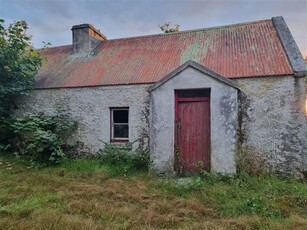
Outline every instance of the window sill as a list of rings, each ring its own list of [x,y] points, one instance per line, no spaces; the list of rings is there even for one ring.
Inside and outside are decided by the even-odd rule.
[[[129,139],[111,139],[110,142],[112,143],[116,142],[115,143],[117,142],[118,143],[125,143],[129,142]]]
[[[127,140],[123,140],[117,141],[118,140],[114,141],[115,140],[111,141],[110,140],[110,145],[116,148],[120,149],[131,150],[132,148],[132,147],[131,143]]]

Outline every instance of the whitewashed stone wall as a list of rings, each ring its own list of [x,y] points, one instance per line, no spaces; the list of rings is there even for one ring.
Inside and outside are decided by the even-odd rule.
[[[304,170],[303,158],[307,155],[307,147],[305,104],[306,97],[305,90],[305,79],[302,77],[280,76],[274,77],[252,78],[241,79],[237,79],[237,83],[242,91],[243,95],[240,102],[241,106],[241,140],[244,145],[253,149],[264,158],[275,171],[283,173],[293,173],[300,176]]]
[[[237,151],[237,140],[245,146],[253,148],[272,166],[273,170],[284,173],[293,173],[301,176],[303,171],[307,171],[307,130],[305,110],[305,79],[289,76],[238,79],[236,80],[243,96],[237,101],[236,90],[191,68],[153,91],[151,98],[151,152],[155,170],[159,173],[173,174],[174,152],[174,89],[211,88],[211,168],[213,172],[220,172],[235,173],[235,155]],[[19,104],[20,112],[43,112],[50,115],[55,115],[61,110],[67,110],[79,124],[79,128],[71,140],[71,144],[78,140],[83,142],[94,152],[104,147],[103,141],[110,142],[110,107],[129,107],[129,141],[134,142],[133,149],[147,147],[149,140],[149,100],[148,85],[110,86],[35,90]],[[239,118],[239,128],[237,122],[237,109],[238,103],[240,107]],[[236,131],[238,127],[239,136]]]
[[[49,115],[56,115],[61,110],[67,110],[71,115],[79,124],[79,128],[71,141],[72,143],[78,140],[83,142],[87,146],[94,152],[104,147],[103,141],[108,143],[110,140],[110,107],[129,107],[129,142],[135,142],[132,149],[145,148],[148,143],[148,128],[149,96],[147,92],[148,85],[130,85],[126,86],[115,86],[95,87],[73,88],[49,89],[35,90],[20,103],[20,111],[25,112],[43,112]]]

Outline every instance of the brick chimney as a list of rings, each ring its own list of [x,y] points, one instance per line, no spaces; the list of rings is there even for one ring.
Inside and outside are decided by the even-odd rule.
[[[106,36],[102,34],[99,30],[95,29],[91,24],[83,24],[79,25],[76,25],[72,27],[73,46],[73,54],[87,54],[91,52],[101,41],[107,40]]]

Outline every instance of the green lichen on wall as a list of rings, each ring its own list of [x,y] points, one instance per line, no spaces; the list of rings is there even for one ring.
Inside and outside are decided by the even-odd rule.
[[[277,83],[278,79],[276,79],[268,77],[264,77],[259,81],[255,78],[249,79],[249,82],[247,82],[243,80],[238,79],[237,82],[239,86],[240,89],[244,92],[245,90],[249,90],[249,84],[252,82],[257,83],[255,82],[259,82],[257,85],[257,90],[250,92],[251,95],[258,95],[260,96],[267,93],[273,86]]]

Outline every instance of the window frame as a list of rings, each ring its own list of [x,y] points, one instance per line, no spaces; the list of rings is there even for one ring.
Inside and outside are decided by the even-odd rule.
[[[110,107],[110,142],[129,142],[129,111],[129,107]],[[114,137],[114,121],[113,122],[114,111],[120,111],[120,110],[124,111],[128,111],[128,123],[115,123],[116,124],[123,125],[127,125],[128,127],[128,137],[126,138]]]

